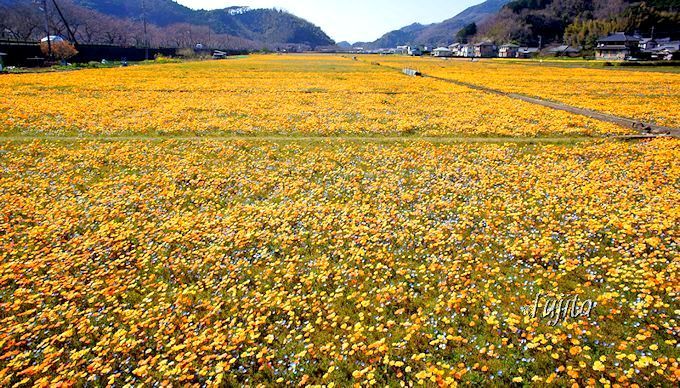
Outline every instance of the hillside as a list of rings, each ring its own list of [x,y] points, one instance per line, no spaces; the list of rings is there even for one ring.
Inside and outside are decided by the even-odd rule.
[[[209,44],[216,47],[245,48],[267,47],[274,48],[287,44],[304,45],[312,47],[335,44],[321,29],[305,20],[286,12],[272,9],[252,9],[241,7],[233,7],[217,10],[193,10],[170,0],[144,0],[144,8],[141,0],[58,0],[59,5],[74,30],[79,41],[90,43],[103,43],[127,45],[139,45],[144,38],[142,22],[144,13],[148,22],[147,35],[153,45],[187,46],[197,43]],[[38,8],[23,0],[0,0],[0,26],[3,33],[25,40],[38,39],[44,35],[44,20]],[[49,5],[51,30],[66,37],[66,29],[53,6]]]
[[[333,45],[334,41],[318,27],[301,18],[280,10],[268,9],[233,9],[228,9],[209,11],[197,11],[191,20],[195,23],[206,23],[217,32],[228,34],[266,43],[285,43],[306,44],[312,47]]]
[[[283,43],[304,44],[314,47],[334,44],[331,38],[326,35],[321,29],[305,20],[283,11],[271,9],[251,9],[244,7],[232,7],[216,10],[193,10],[170,0],[145,0],[147,18],[149,22],[162,27],[177,23],[187,23],[196,25],[209,26],[213,31],[267,44]],[[126,19],[140,19],[142,14],[142,0],[73,0],[78,4],[111,16]]]
[[[457,32],[468,24],[475,23],[479,23],[498,12],[509,0],[488,0],[480,4],[470,7],[457,15],[440,23],[436,23],[428,25],[424,25],[416,23],[394,31],[389,32],[374,42],[362,43],[358,43],[354,46],[362,46],[366,48],[387,48],[405,44],[414,45],[422,45],[435,46],[453,43],[455,39]]]
[[[498,14],[481,24],[476,39],[491,39],[498,42],[513,41],[524,44],[536,45],[541,41],[545,44],[565,41],[571,44],[592,48],[598,37],[616,31],[636,32],[649,35],[653,27],[657,36],[677,35],[680,31],[680,19],[677,14],[680,9],[680,0],[655,0],[643,2],[628,0],[513,0],[502,8]]]
[[[419,34],[418,39],[428,45],[433,46],[441,44],[452,43],[452,40],[455,39],[455,35],[459,30],[472,23],[480,23],[498,12],[509,0],[489,0],[485,2],[467,9],[454,17],[439,23],[430,26]]]

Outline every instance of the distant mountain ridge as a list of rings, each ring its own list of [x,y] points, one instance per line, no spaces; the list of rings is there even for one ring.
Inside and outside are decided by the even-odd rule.
[[[368,49],[389,48],[399,45],[423,45],[432,46],[447,45],[453,42],[456,38],[456,33],[467,25],[474,23],[479,23],[496,14],[509,0],[488,0],[480,4],[468,8],[457,15],[440,23],[436,23],[425,25],[419,23],[415,23],[397,30],[389,32],[374,42],[359,42],[354,45],[356,47],[360,46]]]

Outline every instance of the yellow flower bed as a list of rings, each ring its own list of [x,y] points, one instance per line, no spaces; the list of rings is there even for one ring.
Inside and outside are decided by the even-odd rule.
[[[662,140],[640,143],[597,142],[572,145],[535,145],[324,142],[205,141],[17,142],[0,145],[0,385],[148,385],[162,381],[179,385],[271,385],[424,384],[517,384],[678,386],[678,326],[680,191],[679,141]],[[555,327],[523,313],[540,292],[550,297],[572,294],[598,303],[590,316],[571,319]],[[139,90],[177,89],[175,96],[189,95],[204,82],[192,72],[181,85],[136,83]],[[110,80],[109,89],[147,75],[148,68],[119,71],[126,76]],[[101,77],[101,71],[56,75],[63,82],[80,77]],[[242,88],[226,82],[214,88]],[[176,80],[185,68],[175,66]],[[150,117],[171,108],[166,104]]]
[[[57,73],[6,75],[0,81],[0,134],[25,135],[139,135],[213,135],[236,134],[260,135],[283,134],[312,135],[399,135],[410,134],[432,136],[552,136],[556,135],[593,136],[630,133],[629,129],[503,97],[433,80],[406,77],[393,70],[334,56],[283,56],[269,55],[230,60],[143,66],[113,69]]]
[[[393,65],[411,66],[429,74],[488,87],[506,92],[523,94],[575,106],[660,125],[678,128],[680,123],[680,74],[661,72],[604,69],[566,68],[534,62],[521,63],[517,62],[455,60],[444,61],[430,58],[387,57],[371,57],[371,60]]]

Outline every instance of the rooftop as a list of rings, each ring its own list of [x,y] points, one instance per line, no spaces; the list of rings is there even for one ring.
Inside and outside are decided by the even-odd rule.
[[[627,46],[625,45],[608,45],[604,46],[598,47],[595,49],[603,51],[612,50],[627,50],[631,49]]]
[[[605,37],[601,38],[597,41],[600,42],[605,43],[616,42],[640,42],[640,38],[634,36],[628,35],[623,32],[618,32]]]
[[[582,48],[578,47],[574,47],[567,45],[560,45],[562,46],[558,46],[548,49],[549,52],[580,52]]]

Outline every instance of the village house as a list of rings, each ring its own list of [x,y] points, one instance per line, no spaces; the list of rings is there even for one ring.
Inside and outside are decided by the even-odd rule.
[[[651,59],[654,60],[671,60],[675,57],[677,57],[680,52],[680,41],[673,41],[669,38],[659,38],[655,39],[647,38],[642,38],[639,45],[640,51]]]
[[[650,51],[658,47],[658,45],[657,41],[652,38],[642,38],[639,44],[639,49],[643,51]]]
[[[505,44],[500,47],[499,52],[499,57],[502,58],[516,58],[518,53],[519,47],[518,45],[512,44]]]
[[[452,52],[452,56],[456,57],[459,56],[459,55],[462,45],[461,43],[456,43],[449,45],[448,48]]]
[[[582,49],[581,47],[576,47],[568,45],[562,45],[556,46],[548,49],[546,54],[556,57],[576,57],[580,56]]]
[[[453,52],[449,48],[443,47],[438,47],[432,51],[432,56],[437,57],[451,57],[453,56]]]
[[[641,39],[635,36],[628,35],[623,32],[618,32],[611,35],[599,39],[596,49],[596,58],[603,60],[624,60],[638,52]]]
[[[516,58],[528,59],[533,58],[539,55],[540,53],[540,49],[538,48],[526,47],[520,47],[517,52]]]
[[[398,55],[407,55],[409,47],[407,46],[397,46],[397,47],[394,53]]]
[[[663,43],[659,43],[657,47],[647,51],[651,55],[651,59],[660,60],[671,60],[678,57],[678,54],[680,54],[680,41],[672,41],[669,39],[663,41]]]
[[[420,48],[416,47],[408,46],[407,53],[407,55],[412,56],[422,56],[422,51]]]
[[[458,55],[460,57],[471,58],[475,56],[475,49],[474,45],[468,44],[461,46]]]
[[[223,59],[227,58],[227,53],[223,51],[218,50],[214,50],[213,55],[213,59]]]
[[[485,41],[477,44],[474,47],[474,57],[485,58],[491,58],[497,56],[497,48],[493,43],[489,41]]]

